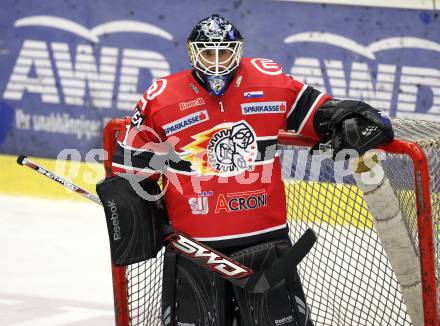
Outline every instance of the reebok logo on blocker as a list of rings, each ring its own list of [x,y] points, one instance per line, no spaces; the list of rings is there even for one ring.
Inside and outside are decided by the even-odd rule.
[[[111,218],[113,226],[113,238],[115,241],[120,240],[122,239],[121,234],[121,230],[119,224],[119,216],[117,211],[117,207],[114,201],[113,200],[111,201],[109,200],[107,204],[111,211]]]

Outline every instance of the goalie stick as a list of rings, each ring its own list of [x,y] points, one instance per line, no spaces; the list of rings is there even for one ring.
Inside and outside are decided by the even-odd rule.
[[[244,289],[253,293],[263,293],[283,280],[300,262],[313,246],[316,241],[316,236],[312,230],[308,229],[301,237],[277,262],[267,269],[259,271],[255,271],[218,252],[204,244],[199,242],[184,234],[175,230],[170,225],[164,225],[164,245],[190,260],[205,269],[210,270],[226,280]],[[21,165],[26,166],[71,190],[93,201],[98,204],[102,205],[100,199],[95,195],[69,181],[64,179],[49,171],[43,167],[31,161],[24,154],[17,157],[17,163]]]

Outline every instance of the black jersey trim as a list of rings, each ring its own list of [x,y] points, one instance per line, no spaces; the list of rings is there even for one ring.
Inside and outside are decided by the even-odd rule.
[[[232,250],[231,252],[237,249],[257,244],[263,242],[274,240],[283,239],[287,239],[289,238],[288,234],[289,230],[286,224],[286,227],[276,230],[251,236],[237,238],[225,239],[227,240],[202,241],[200,242],[204,243],[214,249],[222,249],[226,251]]]
[[[117,164],[126,166],[130,166],[136,169],[147,169],[157,171],[159,172],[163,170],[166,165],[168,159],[168,155],[159,155],[152,152],[143,150],[139,151],[126,148],[117,143],[115,151],[113,155],[112,162]]]
[[[290,130],[298,131],[304,120],[307,116],[309,112],[313,107],[316,100],[322,93],[312,87],[308,86],[301,95],[293,111],[287,119],[287,129]]]
[[[269,160],[271,160],[275,157],[276,149],[277,139],[273,139],[261,140],[257,140],[258,155],[256,161],[254,162],[261,162]]]
[[[114,153],[112,162],[119,165],[130,166],[136,169],[147,169],[161,172],[165,170],[165,168],[169,167],[175,170],[187,172],[192,172],[191,163],[187,161],[182,160],[175,151],[170,150],[168,153],[158,153],[146,150],[138,150],[125,147],[118,143]]]
[[[113,162],[119,165],[130,166],[136,169],[147,169],[162,172],[165,168],[169,168],[178,173],[188,174],[196,173],[196,171],[191,168],[191,162],[181,159],[179,155],[174,151],[159,154],[151,151],[143,150],[138,150],[125,147],[118,143],[113,156]],[[269,139],[257,140],[257,144],[258,154],[255,163],[259,163],[272,160],[275,158],[277,138]]]

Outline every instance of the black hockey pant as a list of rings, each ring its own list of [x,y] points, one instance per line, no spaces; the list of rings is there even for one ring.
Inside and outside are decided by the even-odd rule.
[[[165,256],[162,301],[162,310],[163,326],[231,326],[235,325],[244,326],[267,326],[271,325],[282,326],[313,326],[308,309],[299,276],[296,270],[292,271],[292,276],[286,279],[265,293],[261,294],[250,293],[224,280],[215,274],[204,269],[171,251],[166,251]],[[261,244],[238,251],[233,252],[229,255],[239,262],[255,270],[265,269],[273,264],[291,245],[288,240],[279,240]]]

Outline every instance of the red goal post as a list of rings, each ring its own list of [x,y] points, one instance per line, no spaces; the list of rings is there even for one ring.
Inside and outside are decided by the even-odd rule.
[[[316,325],[423,325],[430,326],[439,325],[438,307],[440,299],[438,291],[440,243],[440,123],[421,121],[392,119],[397,139],[381,148],[386,154],[385,159],[381,162],[399,210],[399,219],[394,218],[403,228],[410,243],[405,245],[409,256],[414,255],[416,267],[409,276],[405,266],[393,257],[402,253],[393,253],[394,229],[387,232],[388,216],[382,220],[372,216],[370,211],[374,211],[375,199],[383,197],[382,189],[371,191],[373,202],[366,203],[362,197],[363,193],[356,185],[353,177],[348,176],[343,183],[335,183],[333,160],[324,160],[317,179],[311,180],[309,149],[313,141],[284,132],[279,132],[279,148],[285,184],[290,234],[293,241],[297,240],[307,227],[311,227],[318,235],[318,243],[299,266],[299,272],[303,281],[312,317]],[[112,266],[116,325],[161,325],[161,290],[163,257],[161,252],[156,259],[124,267]],[[128,119],[114,119],[108,123],[104,131],[104,148],[108,154],[104,164],[107,176],[111,174],[111,159],[119,133],[124,131]],[[417,307],[417,303],[422,303],[422,307]],[[399,236],[398,242],[405,237]]]

